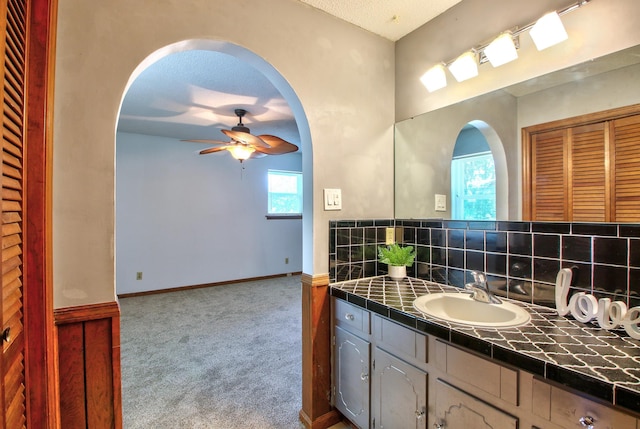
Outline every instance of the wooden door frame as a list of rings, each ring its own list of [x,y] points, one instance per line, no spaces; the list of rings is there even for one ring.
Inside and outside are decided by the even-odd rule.
[[[27,49],[25,79],[24,197],[23,241],[25,258],[23,262],[24,276],[25,378],[27,401],[27,426],[35,428],[55,428],[59,426],[57,359],[57,344],[53,320],[52,255],[52,149],[53,100],[56,26],[57,18],[57,0],[27,0]]]

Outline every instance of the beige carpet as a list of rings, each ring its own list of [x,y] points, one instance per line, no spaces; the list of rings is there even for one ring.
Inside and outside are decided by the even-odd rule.
[[[121,299],[121,337],[124,427],[128,429],[141,428],[167,429],[180,428],[215,428],[226,429],[245,428],[276,429],[299,428],[298,413],[301,408],[301,287],[299,275],[230,285]]]

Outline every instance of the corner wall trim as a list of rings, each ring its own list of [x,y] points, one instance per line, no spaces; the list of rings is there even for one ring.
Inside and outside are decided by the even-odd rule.
[[[55,325],[74,323],[107,318],[120,317],[120,311],[119,304],[115,301],[110,302],[77,306],[54,309],[54,319]]]
[[[328,292],[329,274],[311,275],[303,273],[301,277],[302,289],[302,409],[299,414],[299,419],[307,429],[322,429],[327,428],[339,421],[340,415],[332,408],[330,391],[331,387],[331,318],[330,301]]]
[[[210,283],[177,287],[170,288],[138,292],[118,294],[118,298],[126,298],[149,295],[195,289],[212,287],[233,284],[270,279],[284,277],[292,275],[301,275],[301,272],[295,272],[291,273],[287,273],[263,276],[232,280]]]

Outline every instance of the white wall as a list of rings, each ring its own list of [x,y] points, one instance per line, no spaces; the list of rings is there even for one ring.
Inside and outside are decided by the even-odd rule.
[[[311,226],[303,226],[304,272],[312,275],[328,273],[328,223],[330,219],[393,218],[394,43],[293,0],[112,0],[105,2],[78,0],[59,0],[54,110],[53,223],[54,308],[113,301],[115,294],[115,131],[120,102],[130,77],[138,65],[159,49],[186,40],[202,39],[229,42],[249,50],[274,67],[290,85],[302,106],[305,123],[299,123],[300,132],[311,137],[303,143],[305,182],[313,185],[304,213]],[[325,212],[322,205],[322,188],[342,188],[343,211]]]
[[[173,139],[118,132],[116,154],[116,289],[118,294],[154,290],[302,271],[302,220],[267,220],[267,169],[301,171],[301,157],[299,153],[249,160],[244,163],[245,169],[227,153],[200,156],[195,152],[202,149],[202,145],[177,141]],[[143,272],[142,280],[136,280],[136,272]]]
[[[571,82],[531,94],[518,97],[518,129],[538,124],[640,103],[640,64],[636,64],[577,81]]]

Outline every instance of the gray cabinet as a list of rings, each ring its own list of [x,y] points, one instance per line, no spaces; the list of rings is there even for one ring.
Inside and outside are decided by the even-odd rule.
[[[376,348],[374,362],[372,386],[372,427],[383,429],[406,428],[425,429],[427,422],[427,373],[412,366],[379,348]]]
[[[437,381],[435,412],[436,420],[433,427],[456,429],[454,428],[493,429],[497,428],[504,429],[518,429],[518,419],[478,399],[439,379]]]
[[[360,428],[368,428],[370,419],[370,366],[371,360],[370,325],[370,312],[342,300],[332,299],[334,332],[333,343],[333,362],[332,375],[333,381],[332,398],[334,406],[346,417]]]
[[[536,415],[564,428],[583,428],[591,426],[596,429],[635,429],[637,425],[636,418],[615,408],[596,402],[579,395],[552,385],[542,380],[534,379],[533,386],[533,410]]]
[[[427,352],[426,337],[398,324],[382,318],[376,315],[372,318],[369,312],[342,300],[333,299],[334,342],[333,349],[333,404],[340,412],[359,428],[415,429],[425,429],[427,425],[427,372],[416,366],[425,365]]]
[[[336,326],[334,330],[335,343],[334,348],[333,373],[334,383],[334,406],[360,428],[368,427],[370,412],[370,393],[369,378],[370,356],[370,343],[341,328]]]
[[[591,400],[584,395],[551,384],[526,371],[510,367],[488,357],[415,330],[345,301],[332,298],[334,334],[333,359],[333,404],[340,412],[359,428],[384,429],[424,429],[428,428],[481,429],[489,428],[498,429],[563,429],[588,427],[592,420],[594,429],[640,429],[636,414]]]

